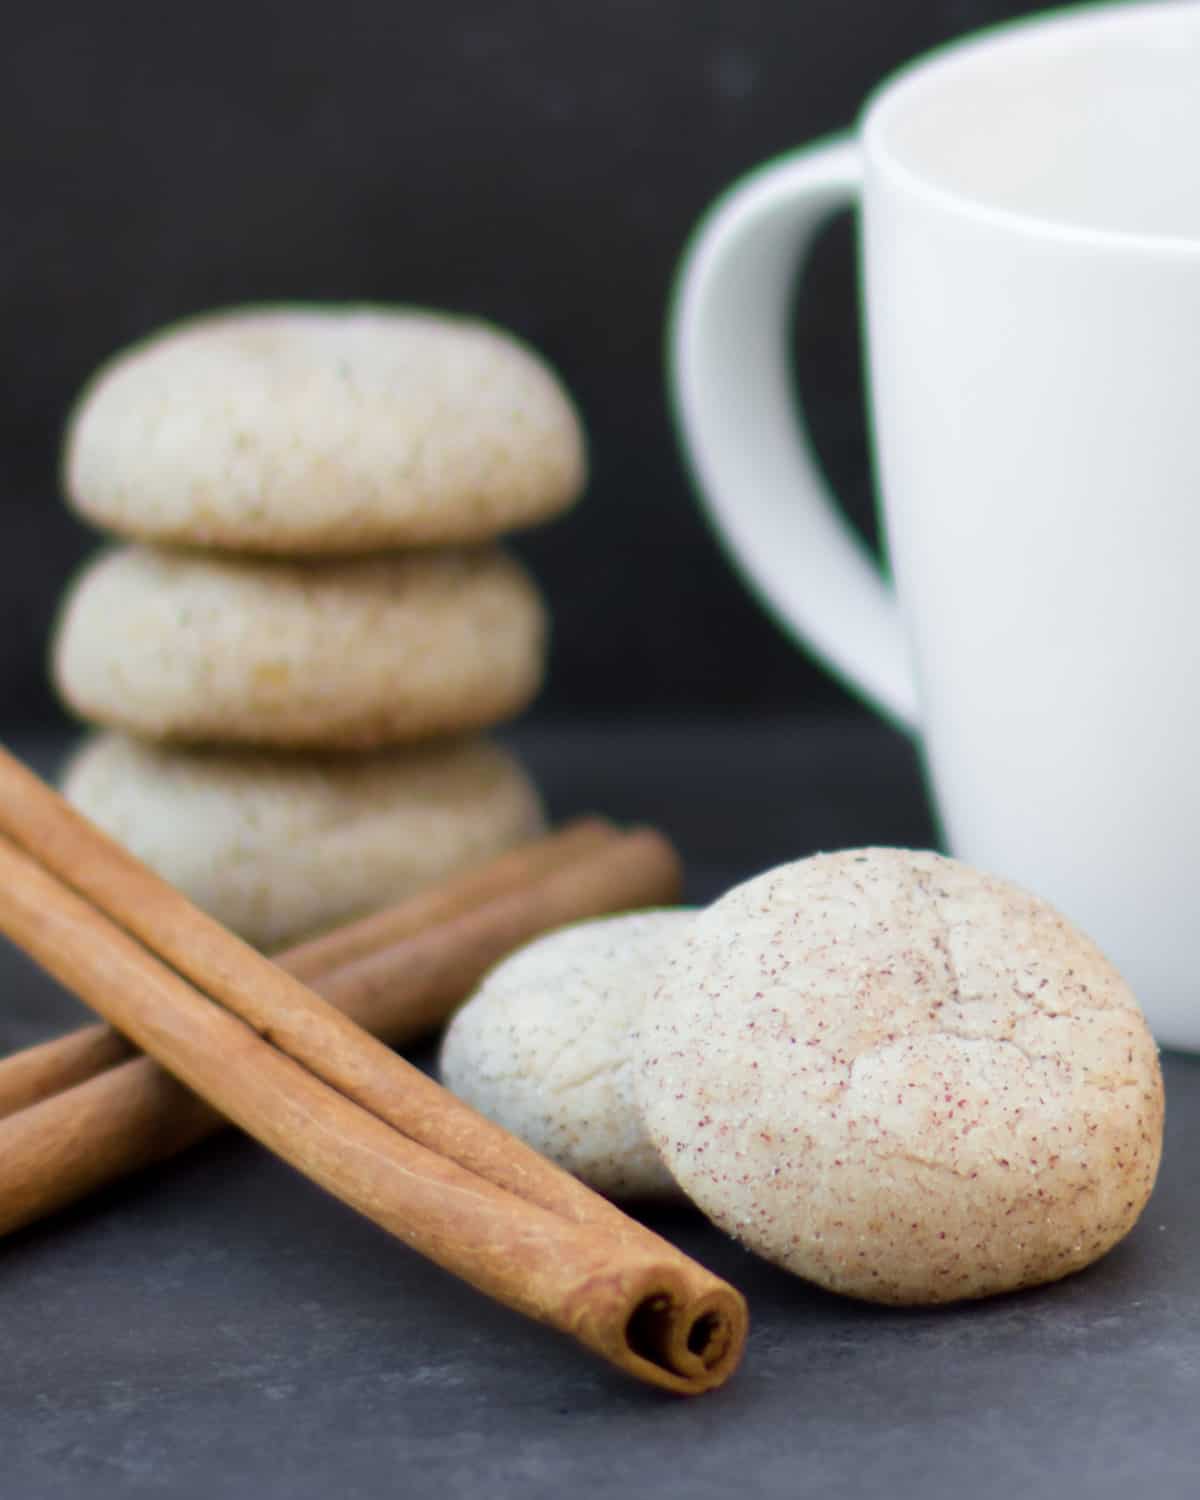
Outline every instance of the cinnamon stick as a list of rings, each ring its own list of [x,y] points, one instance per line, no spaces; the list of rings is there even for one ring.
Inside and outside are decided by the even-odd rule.
[[[649,829],[623,835],[597,818],[581,821],[475,871],[284,954],[277,961],[290,968],[295,953],[352,957],[350,963],[313,981],[315,989],[394,1046],[414,1039],[442,1021],[493,963],[524,941],[567,921],[678,899],[680,875],[679,859],[667,841]],[[224,1117],[193,1097],[148,1058],[136,1057],[87,1080],[81,1058],[129,1054],[130,1043],[107,1026],[91,1027],[0,1061],[0,1117],[7,1102],[13,1111],[0,1121],[0,1234],[15,1231],[127,1175],[167,1159],[229,1124]],[[391,945],[356,959],[368,946],[369,941],[398,937]],[[421,931],[417,924],[440,912],[444,919]],[[472,909],[470,898],[495,893]]]
[[[61,1093],[128,1058],[133,1050],[127,1040],[105,1024],[93,1024],[61,1037],[32,1046],[0,1060],[0,1120],[27,1108],[50,1096]]]
[[[127,1175],[166,1160],[230,1123],[145,1055],[135,1055],[127,1061],[99,1073],[84,1082],[0,1120],[0,1234],[13,1232],[96,1192]]]
[[[430,886],[385,909],[350,922],[294,946],[275,959],[294,976],[306,981],[327,975],[355,961],[388,950],[401,941],[475,909],[492,900],[517,893],[535,881],[610,843],[619,833],[610,821],[595,816],[574,819],[557,831],[510,850],[486,862]]]
[[[359,988],[371,995],[370,1011],[378,1020],[378,1032],[395,1045],[411,1041],[444,1020],[490,964],[540,930],[542,899],[536,883],[621,837],[617,829],[603,818],[578,818],[552,833],[508,851],[481,866],[459,873],[383,910],[348,923],[276,955],[274,961],[298,977],[334,986],[335,994],[325,996],[366,1024],[356,1005]],[[78,1084],[131,1055],[131,1045],[109,1026],[93,1025],[0,1059],[0,1119]],[[598,907],[585,897],[562,922],[598,914],[602,911],[677,900],[680,876],[678,859],[665,843],[632,872],[631,883],[618,882],[595,898],[612,904]],[[467,941],[476,950],[480,966],[457,991],[463,960],[456,964],[438,927],[498,899],[506,899],[511,930],[498,914],[468,924]],[[370,959],[360,980],[342,970],[362,959]],[[410,954],[403,941],[427,934]],[[544,926],[557,925],[550,911]]]
[[[722,1382],[738,1362],[745,1330],[745,1305],[735,1291],[425,1078],[285,973],[206,917],[78,815],[9,755],[0,755],[0,925],[33,957],[209,1102],[320,1183],[435,1260],[494,1297],[562,1329],[635,1376],[669,1389],[692,1394]]]

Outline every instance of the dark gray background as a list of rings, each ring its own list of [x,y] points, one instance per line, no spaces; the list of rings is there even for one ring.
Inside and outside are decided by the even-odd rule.
[[[805,712],[850,708],[840,689],[793,650],[742,593],[695,510],[670,429],[663,392],[662,326],[673,268],[695,219],[724,184],[769,155],[852,124],[865,92],[907,57],[979,25],[1036,8],[994,0],[575,0],[445,0],[437,5],[368,0],[171,4],[160,0],[54,1],[7,9],[0,58],[0,293],[8,368],[0,419],[4,554],[0,567],[0,688],[9,718],[54,723],[44,664],[47,633],[65,578],[96,539],[68,516],[56,495],[56,445],[71,397],[102,357],[160,324],[201,310],[256,299],[383,299],[479,313],[521,333],[556,363],[581,405],[591,435],[593,479],[575,515],[519,543],[549,595],[557,629],[552,676],[538,713],[736,706]],[[820,248],[797,326],[797,358],[820,450],[854,518],[870,533],[872,511],[860,399],[850,226],[843,222]]]

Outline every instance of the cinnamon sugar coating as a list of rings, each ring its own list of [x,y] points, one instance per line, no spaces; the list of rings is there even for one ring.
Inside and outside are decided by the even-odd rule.
[[[1132,1229],[1153,1188],[1162,1145],[1163,1095],[1157,1051],[1133,994],[1097,947],[1046,904],[1019,888],[932,853],[868,848],[820,856],[776,868],[736,888],[698,917],[675,947],[642,1018],[634,1087],[648,1133],[682,1187],[712,1219],[765,1258],[835,1291],[886,1303],[934,1303],[977,1297],[1054,1280],[1095,1261]]]

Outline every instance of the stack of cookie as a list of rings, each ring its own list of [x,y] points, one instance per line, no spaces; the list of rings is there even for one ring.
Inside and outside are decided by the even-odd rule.
[[[482,323],[411,310],[278,307],[219,314],[167,330],[117,357],[89,383],[69,425],[65,462],[67,499],[86,518],[123,539],[80,572],[63,606],[52,649],[55,682],[67,706],[100,729],[68,766],[63,790],[77,806],[215,916],[256,944],[269,949],[383,903],[534,834],[543,819],[537,792],[516,760],[480,732],[521,712],[541,686],[547,619],[537,587],[496,538],[565,510],[582,489],[585,450],[578,417],[555,375],[521,343]]]

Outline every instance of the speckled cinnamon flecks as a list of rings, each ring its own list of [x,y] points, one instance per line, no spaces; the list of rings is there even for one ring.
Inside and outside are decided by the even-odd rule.
[[[890,1303],[924,1303],[976,1297],[1053,1280],[1091,1263],[1131,1230],[1153,1187],[1161,1152],[1164,1097],[1156,1048],[1132,992],[1095,945],[1034,895],[932,853],[868,848],[820,856],[772,870],[733,890],[695,920],[669,962],[643,1015],[636,1060],[635,1091],[648,1133],[682,1187],[716,1223],[777,1264],[839,1292]]]

